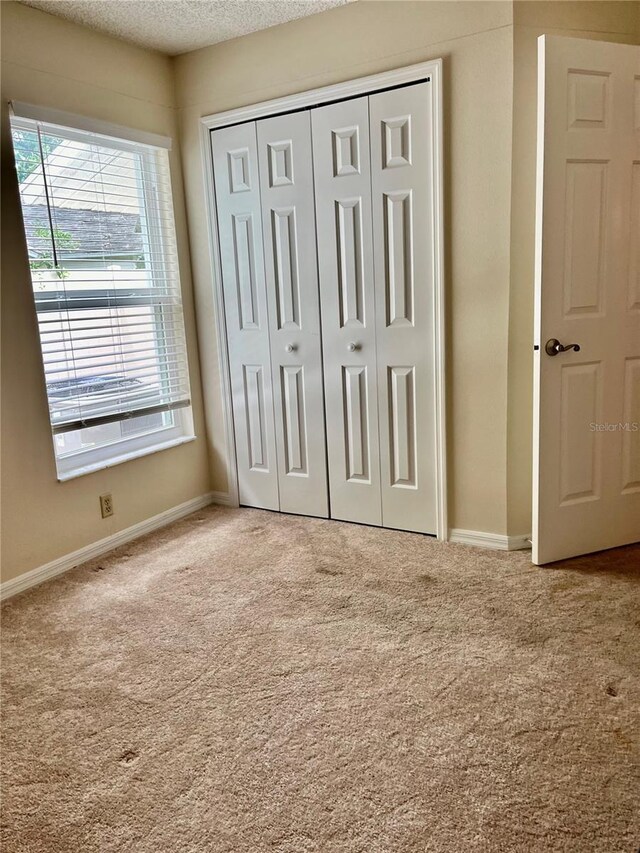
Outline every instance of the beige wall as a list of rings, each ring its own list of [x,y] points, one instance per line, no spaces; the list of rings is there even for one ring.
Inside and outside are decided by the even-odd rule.
[[[509,324],[508,381],[508,529],[513,535],[529,529],[530,521],[532,417],[532,371],[536,150],[537,80],[537,39],[543,33],[618,42],[640,44],[640,2],[541,2],[528,0],[514,3],[514,65],[513,160],[511,197],[511,284]]]
[[[13,99],[65,110],[177,138],[171,61],[166,57],[131,46],[35,10],[12,3],[2,2],[2,403],[2,580],[7,580],[210,490],[204,429],[180,161],[177,148],[170,155],[191,371],[197,441],[64,483],[57,483],[27,257],[16,179],[8,137],[6,100]],[[105,492],[113,493],[115,516],[101,520],[98,495]]]
[[[220,416],[220,388],[216,350],[212,285],[208,253],[198,129],[200,117],[210,113],[438,57],[444,58],[445,91],[446,275],[448,330],[448,384],[450,523],[455,527],[507,533],[507,356],[508,342],[512,110],[512,4],[508,2],[360,2],[175,58],[175,64],[189,224],[208,419],[213,489],[225,490],[225,438]]]

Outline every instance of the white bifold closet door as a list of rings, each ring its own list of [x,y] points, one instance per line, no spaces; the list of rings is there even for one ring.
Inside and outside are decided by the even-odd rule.
[[[434,391],[434,206],[430,83],[423,83],[213,131],[212,140],[240,499],[241,504],[430,533],[436,533],[436,445]]]
[[[260,120],[257,127],[268,306],[280,500],[281,511],[327,517],[329,513],[327,482],[320,326],[310,116],[307,111]]]
[[[435,280],[433,234],[433,199],[431,102],[429,82],[374,94],[369,98],[375,279],[382,516],[384,526],[435,534],[437,525],[436,494],[436,451],[435,372],[433,339]]]
[[[212,134],[219,236],[232,393],[240,504],[318,516],[328,516],[324,416],[310,126],[309,113],[297,113],[221,129]]]
[[[280,509],[279,496],[267,302],[265,278],[256,131],[255,122],[218,130],[211,134],[216,186],[216,201],[228,348],[240,503],[275,510]]]
[[[378,418],[375,308],[368,98],[364,97],[314,109],[312,115],[314,170],[324,362],[324,377],[327,423],[327,443],[331,512],[333,518],[376,525],[382,525]]]
[[[435,436],[433,326],[434,298],[432,156],[429,82],[314,109],[312,117],[324,365],[331,517],[429,533],[436,533]]]

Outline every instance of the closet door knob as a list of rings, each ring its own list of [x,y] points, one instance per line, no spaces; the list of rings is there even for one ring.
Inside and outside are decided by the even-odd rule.
[[[360,344],[353,342],[352,342],[347,345],[348,352],[354,352],[360,350],[361,348]]]
[[[293,344],[288,344],[285,346],[285,350],[288,354],[289,353],[295,352],[297,350],[297,346]]]

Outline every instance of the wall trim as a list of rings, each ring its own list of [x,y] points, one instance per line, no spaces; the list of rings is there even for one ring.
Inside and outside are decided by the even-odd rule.
[[[217,113],[202,117],[200,121],[201,154],[203,170],[215,310],[216,334],[222,384],[222,413],[225,426],[227,478],[232,507],[239,505],[239,494],[232,408],[232,399],[226,331],[221,259],[219,246],[214,176],[213,172],[211,131],[226,126],[259,119],[289,111],[310,108],[332,101],[364,95],[377,90],[429,79],[430,83],[433,157],[432,189],[433,267],[434,286],[432,342],[434,358],[434,426],[436,442],[435,476],[436,490],[436,536],[446,542],[448,523],[446,425],[446,408],[444,230],[443,60],[435,60],[399,68]]]
[[[461,529],[450,529],[449,542],[506,551],[531,549],[531,534],[511,536],[497,534],[478,531],[473,531]]]
[[[25,573],[0,585],[0,601],[3,601],[131,541],[189,515],[211,504],[230,506],[236,506],[232,494],[219,491],[213,491],[178,505],[154,516]],[[450,529],[449,542],[499,550],[522,550],[531,548],[530,534],[511,536],[459,529]]]
[[[332,101],[355,97],[384,88],[390,88],[418,81],[424,78],[438,78],[439,84],[442,73],[442,59],[436,59],[401,67],[378,73],[316,88],[211,114],[201,118],[202,125],[209,131],[218,128],[272,116],[279,113],[308,108]]]
[[[225,309],[222,285],[222,264],[218,238],[218,225],[213,165],[213,153],[210,132],[202,121],[200,127],[201,157],[204,179],[206,220],[208,237],[209,257],[214,297],[217,352],[220,370],[222,397],[222,411],[225,434],[226,454],[225,460],[227,481],[231,506],[239,506],[239,486],[237,470],[237,459],[232,407],[232,393],[225,316]]]
[[[233,496],[229,493],[218,491],[213,491],[209,493],[211,503],[218,505],[233,507],[238,506],[234,501]]]
[[[75,551],[25,573],[0,585],[0,602],[112,550],[117,547],[167,525],[199,510],[213,503],[224,503],[223,497],[228,499],[223,493],[213,492],[194,498]]]

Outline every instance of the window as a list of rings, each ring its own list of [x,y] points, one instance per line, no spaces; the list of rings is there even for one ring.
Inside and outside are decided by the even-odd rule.
[[[167,149],[29,118],[12,117],[12,133],[47,390],[51,426],[59,479],[65,479],[193,438],[188,374]]]

